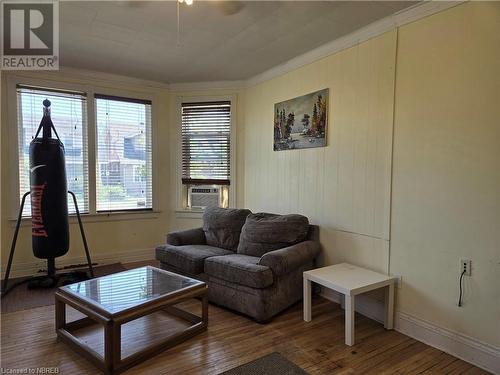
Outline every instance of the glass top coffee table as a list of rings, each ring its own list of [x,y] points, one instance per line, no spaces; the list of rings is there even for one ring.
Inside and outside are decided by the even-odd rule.
[[[56,331],[59,338],[106,373],[113,374],[119,373],[145,360],[166,349],[182,342],[207,329],[208,323],[208,313],[207,286],[204,282],[153,267],[147,266],[73,284],[59,288],[55,296]],[[124,324],[160,311],[190,323],[188,327],[122,359],[122,351],[121,331]],[[104,327],[104,356],[97,352],[74,334],[76,330],[98,323]],[[174,306],[174,305],[191,298],[200,298],[202,306],[202,317]],[[66,322],[66,304],[84,314],[87,317],[68,323]]]

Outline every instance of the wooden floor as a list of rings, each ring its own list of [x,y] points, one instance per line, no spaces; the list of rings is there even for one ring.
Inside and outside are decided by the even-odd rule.
[[[309,323],[302,321],[302,304],[297,304],[266,325],[261,325],[249,319],[213,305],[209,307],[209,327],[208,331],[129,370],[124,374],[183,374],[216,374],[275,351],[279,352],[311,374],[481,374],[486,373],[474,366],[394,331],[385,331],[382,325],[360,315],[356,315],[356,345],[352,347],[344,346],[344,315],[340,306],[316,296],[313,300],[313,320]],[[48,367],[59,367],[59,374],[100,374],[96,368],[56,339],[54,328],[54,306],[47,306],[1,315],[1,365],[2,369]],[[131,340],[124,334],[124,352],[131,352],[149,340],[153,340],[172,329],[177,324],[175,320],[167,321],[163,318],[153,317],[130,326],[130,334],[138,334],[139,339]],[[89,344],[101,352],[102,332],[85,331],[81,334]],[[194,312],[199,312],[199,301],[185,302],[184,307]],[[78,313],[70,310],[68,320],[77,317]]]

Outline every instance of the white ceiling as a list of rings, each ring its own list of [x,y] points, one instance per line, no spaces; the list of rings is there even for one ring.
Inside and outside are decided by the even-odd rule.
[[[175,1],[60,1],[60,13],[61,65],[118,74],[167,83],[247,79],[297,56],[414,4],[409,1],[246,1],[238,4],[245,6],[237,14],[224,15],[219,1],[195,1],[192,6],[181,5],[181,24],[180,45],[177,45],[177,7]]]

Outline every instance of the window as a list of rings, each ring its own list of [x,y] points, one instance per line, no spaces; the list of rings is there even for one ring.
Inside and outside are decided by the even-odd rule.
[[[185,206],[189,208],[201,208],[214,205],[228,208],[229,202],[229,190],[231,166],[231,103],[227,101],[219,101],[217,102],[189,103],[182,103],[182,180]]]
[[[58,134],[65,147],[65,158],[68,189],[74,192],[81,212],[89,212],[88,196],[88,165],[87,148],[86,97],[84,93],[39,88],[17,85],[18,118],[18,144],[19,166],[19,188],[20,197],[30,189],[29,154],[29,145],[35,135],[43,115],[43,100],[48,98],[51,102],[51,116]],[[31,216],[31,211],[30,199],[27,199],[23,212],[23,216]],[[70,214],[75,212],[73,201],[68,196],[68,207]]]
[[[231,103],[227,101],[214,102],[182,103],[182,182],[186,187],[187,197],[186,206],[191,207],[197,206],[192,201],[197,200],[202,201],[208,199],[205,195],[199,199],[200,192],[196,189],[189,189],[196,185],[203,185],[208,188],[219,186],[219,206],[228,207],[228,188],[230,181],[231,113]]]
[[[68,189],[75,193],[80,212],[93,214],[101,212],[140,210],[152,210],[152,105],[150,100],[134,99],[97,94],[93,95],[78,91],[17,84],[13,89],[17,96],[18,147],[17,152],[19,164],[19,202],[23,194],[30,190],[29,153],[29,145],[35,135],[43,115],[43,101],[48,98],[51,102],[51,117],[58,134],[65,148],[65,158]],[[30,200],[27,198],[22,215],[28,218],[31,214]],[[69,214],[75,213],[73,201],[70,195],[68,201]],[[87,106],[88,99],[93,102],[95,106]]]
[[[96,131],[97,139],[96,162],[96,208],[98,212],[106,211],[148,209],[152,209],[152,173],[151,162],[152,158],[151,139],[151,101],[122,98],[96,94],[95,98],[96,108]]]

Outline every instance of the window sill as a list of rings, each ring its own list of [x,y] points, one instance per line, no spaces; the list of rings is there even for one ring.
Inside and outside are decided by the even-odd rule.
[[[100,222],[114,222],[119,221],[140,220],[157,219],[160,215],[160,211],[120,211],[116,211],[118,212],[103,213],[87,214],[89,213],[81,214],[82,221],[83,223]],[[21,221],[21,225],[22,227],[31,225],[31,217],[24,217]],[[69,224],[77,224],[78,220],[76,214],[69,214]],[[17,218],[13,219],[12,218],[8,220],[10,221],[12,227],[15,227]]]
[[[176,218],[183,219],[202,219],[202,217],[204,212],[203,210],[195,209],[191,209],[186,208],[182,209],[179,209],[175,210],[175,214]]]

